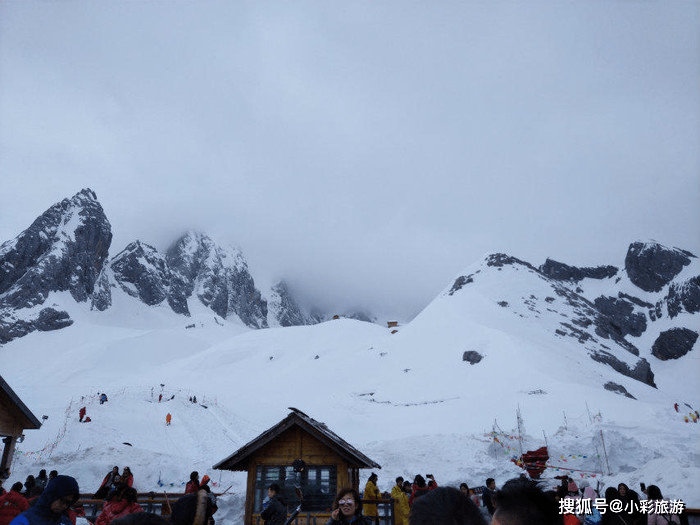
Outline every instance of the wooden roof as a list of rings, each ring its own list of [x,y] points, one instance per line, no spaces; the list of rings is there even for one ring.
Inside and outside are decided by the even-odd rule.
[[[381,468],[381,466],[363,454],[332,431],[325,424],[315,420],[296,408],[288,407],[292,412],[283,420],[276,425],[272,427],[228,457],[213,466],[214,469],[241,471],[248,471],[248,461],[255,452],[286,431],[295,426],[299,427],[335,452],[353,466],[359,468]]]
[[[24,429],[37,429],[41,427],[41,423],[21,400],[4,379],[0,375],[0,404],[15,421]]]

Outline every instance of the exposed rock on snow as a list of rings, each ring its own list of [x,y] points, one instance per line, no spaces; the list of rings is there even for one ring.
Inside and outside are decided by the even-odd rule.
[[[625,268],[631,282],[646,292],[658,292],[680,273],[683,268],[688,265],[695,256],[687,251],[675,248],[669,248],[657,243],[650,243],[634,242],[629,248],[625,260]]]
[[[547,258],[546,262],[538,270],[548,277],[559,280],[578,282],[585,278],[602,279],[614,277],[620,271],[614,266],[610,266],[586,267],[580,268],[572,266]]]
[[[481,354],[476,351],[465,351],[462,358],[463,360],[468,362],[473,365],[478,363],[484,358]]]
[[[169,266],[184,278],[183,291],[189,297],[193,292],[199,300],[224,319],[235,314],[249,327],[260,328],[267,327],[267,302],[262,299],[260,291],[255,288],[255,284],[242,253],[236,249],[225,249],[217,245],[206,235],[190,232],[175,242],[167,252],[166,259]]]
[[[652,347],[652,354],[656,357],[661,360],[677,359],[687,354],[693,347],[698,338],[698,333],[688,328],[674,328],[660,333]]]

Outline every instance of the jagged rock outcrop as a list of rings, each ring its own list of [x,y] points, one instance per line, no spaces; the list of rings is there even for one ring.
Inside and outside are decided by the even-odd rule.
[[[669,248],[654,242],[649,243],[635,242],[630,245],[625,260],[625,269],[630,280],[637,286],[647,292],[659,292],[677,276],[684,267],[688,265],[695,256],[690,252],[676,248]]]
[[[627,391],[625,387],[616,383],[612,382],[608,382],[603,385],[605,390],[611,391],[625,396],[632,399],[637,399]]]
[[[267,328],[267,302],[261,298],[261,293],[255,287],[254,281],[248,270],[247,264],[241,252],[234,249],[224,249],[217,245],[206,235],[191,232],[184,235],[170,247],[166,254],[166,261],[170,268],[182,277],[181,289],[176,293],[184,293],[187,298],[194,293],[198,299],[221,317],[226,318],[235,314],[248,326],[256,328]]]
[[[50,331],[64,328],[73,324],[67,312],[63,311],[59,311],[51,307],[46,307],[37,312],[33,312],[23,318],[19,318],[10,311],[5,311],[0,319],[0,344],[5,344],[13,340],[24,336],[35,331]]]
[[[697,276],[680,283],[672,283],[669,288],[669,292],[666,299],[669,315],[672,319],[682,312],[695,313],[700,312],[700,276]]]
[[[627,299],[601,296],[595,299],[594,303],[596,307],[600,312],[608,317],[613,325],[618,329],[618,333],[623,336],[630,335],[637,337],[642,335],[647,327],[646,316],[640,312],[635,312],[634,304]]]
[[[174,312],[189,316],[187,297],[184,293],[186,288],[183,278],[171,270],[164,257],[153,247],[136,240],[130,244],[110,261],[115,280],[126,293],[150,306],[159,304],[166,300]]]
[[[547,258],[544,264],[539,267],[539,271],[548,277],[559,280],[578,282],[585,278],[602,279],[614,277],[620,271],[614,266],[607,265],[605,266],[579,268],[574,266],[570,266],[560,262]]]
[[[284,327],[315,324],[317,321],[300,306],[293,297],[286,282],[283,279],[271,287],[270,297],[268,299],[268,315],[272,315],[280,326]]]
[[[66,199],[51,207],[33,222],[31,226],[15,239],[0,246],[0,307],[24,308],[42,304],[51,291],[69,291],[75,300],[81,302],[87,301],[94,289],[94,285],[106,259],[112,238],[111,227],[94,193],[88,189],[84,189],[70,199]]]
[[[36,330],[49,330],[61,328],[71,323],[67,313],[48,308],[37,312],[33,308],[43,304],[52,292],[68,291],[76,302],[84,302],[91,299],[97,279],[102,271],[112,239],[111,227],[93,190],[84,189],[72,197],[52,206],[34,221],[30,227],[13,240],[5,243],[0,248],[0,341],[8,341]],[[32,309],[22,316],[17,312],[25,309]]]
[[[677,359],[685,355],[691,351],[698,338],[699,333],[687,328],[674,328],[660,333],[652,347],[652,355],[661,360]]]

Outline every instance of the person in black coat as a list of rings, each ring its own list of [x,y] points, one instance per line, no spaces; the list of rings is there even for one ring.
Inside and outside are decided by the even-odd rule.
[[[487,525],[486,520],[476,505],[468,495],[453,487],[441,487],[435,489],[419,499],[415,501],[410,511],[409,520],[409,525]]]
[[[492,478],[488,478],[486,481],[486,488],[483,490],[482,497],[483,502],[490,516],[493,516],[495,509],[493,498],[496,488],[495,480]]]
[[[281,491],[278,484],[271,484],[268,488],[269,501],[259,516],[264,520],[265,525],[283,525],[287,518],[287,510],[286,503],[283,497],[280,493]]]

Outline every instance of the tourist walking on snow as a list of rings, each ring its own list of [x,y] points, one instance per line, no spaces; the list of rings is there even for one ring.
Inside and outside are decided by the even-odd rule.
[[[168,427],[171,423],[171,421],[172,417],[170,413],[167,413],[166,418],[166,424]]]
[[[80,408],[79,413],[79,421],[82,422],[86,414],[86,407],[84,406]]]

